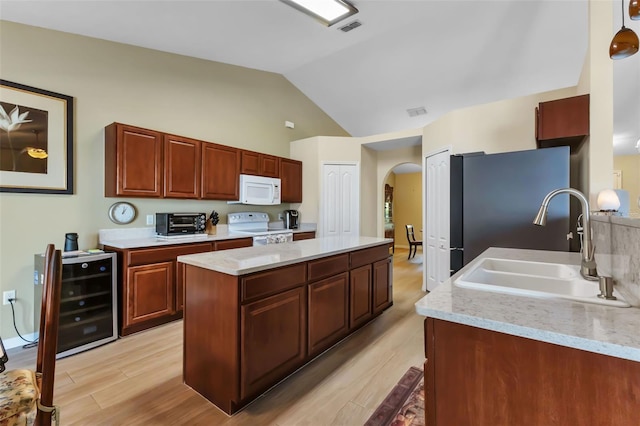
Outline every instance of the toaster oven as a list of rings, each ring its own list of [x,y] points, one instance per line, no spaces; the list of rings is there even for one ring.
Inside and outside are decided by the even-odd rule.
[[[156,213],[156,234],[165,236],[189,234],[199,234],[205,232],[206,224],[206,213]]]

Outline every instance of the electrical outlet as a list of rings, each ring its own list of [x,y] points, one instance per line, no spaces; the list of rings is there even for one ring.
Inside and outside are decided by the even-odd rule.
[[[149,225],[154,225],[154,216],[152,214],[148,214],[147,216],[146,214],[146,224]]]
[[[283,220],[283,215],[282,213],[278,213],[278,218],[279,220]]]
[[[9,299],[15,299],[15,290],[12,290],[8,291],[4,291],[3,294],[3,305],[9,305]]]

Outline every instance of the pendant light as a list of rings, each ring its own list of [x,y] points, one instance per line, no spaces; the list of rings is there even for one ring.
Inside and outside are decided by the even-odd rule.
[[[640,20],[640,0],[630,0],[629,7],[629,11],[630,19],[633,20]]]
[[[609,52],[611,59],[622,59],[633,55],[638,52],[640,43],[638,37],[634,31],[624,26],[624,0],[621,0],[622,14],[622,28],[617,32],[612,41],[610,47]]]

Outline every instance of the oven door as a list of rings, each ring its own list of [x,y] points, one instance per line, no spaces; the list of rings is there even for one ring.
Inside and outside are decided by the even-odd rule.
[[[255,236],[253,238],[253,245],[256,246],[284,243],[293,241],[293,233],[277,233],[279,234],[274,234]]]

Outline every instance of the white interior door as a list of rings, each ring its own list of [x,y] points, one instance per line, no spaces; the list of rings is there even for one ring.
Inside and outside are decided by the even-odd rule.
[[[320,232],[322,236],[343,235],[350,235],[355,236],[359,235],[359,178],[358,167],[356,163],[348,163],[346,164],[323,164],[322,197],[323,202],[321,208],[322,225]]]
[[[426,290],[431,291],[450,277],[450,228],[449,224],[450,196],[450,151],[446,150],[427,157],[426,162],[425,184],[426,192],[425,225],[426,230],[424,243],[425,249],[425,262]]]

